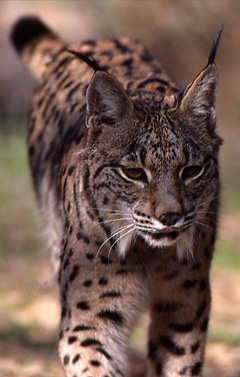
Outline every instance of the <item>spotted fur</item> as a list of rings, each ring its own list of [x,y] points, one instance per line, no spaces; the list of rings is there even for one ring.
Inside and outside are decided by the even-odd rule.
[[[181,90],[171,81],[160,65],[139,42],[126,38],[104,41],[86,41],[68,46],[36,18],[27,18],[19,21],[13,30],[12,39],[16,48],[37,79],[38,87],[34,95],[28,130],[28,147],[34,185],[40,207],[49,235],[61,298],[61,320],[59,338],[60,357],[67,377],[129,377],[129,337],[142,312],[148,309],[150,313],[148,349],[148,377],[201,376],[204,352],[209,316],[210,298],[209,271],[216,233],[219,195],[219,178],[218,153],[221,140],[215,131],[215,101],[217,81],[216,67],[214,61],[220,34],[213,45],[207,65],[191,83]]]

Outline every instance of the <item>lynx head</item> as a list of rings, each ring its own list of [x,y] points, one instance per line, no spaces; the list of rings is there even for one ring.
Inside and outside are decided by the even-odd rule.
[[[214,60],[219,37],[210,53],[209,63],[192,82],[181,91],[169,96],[164,97],[157,93],[139,94],[132,97],[116,78],[105,72],[99,71],[95,73],[87,91],[87,115],[88,139],[84,154],[85,168],[82,187],[84,192],[100,221],[108,231],[114,244],[118,246],[119,253],[123,255],[127,252],[129,244],[137,237],[141,237],[147,244],[156,247],[165,247],[175,244],[179,256],[192,251],[195,226],[206,221],[207,211],[211,202],[216,196],[218,185],[218,152],[221,140],[215,132],[215,107],[217,76]]]

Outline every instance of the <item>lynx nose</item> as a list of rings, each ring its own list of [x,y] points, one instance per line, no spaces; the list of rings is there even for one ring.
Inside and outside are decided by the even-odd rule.
[[[164,214],[162,214],[159,218],[159,222],[160,220],[162,224],[166,226],[172,226],[176,224],[179,219],[180,221],[181,215],[180,213],[172,212],[168,212]]]

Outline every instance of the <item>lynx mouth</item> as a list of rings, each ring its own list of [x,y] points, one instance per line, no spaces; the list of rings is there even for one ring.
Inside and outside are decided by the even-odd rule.
[[[160,240],[164,238],[167,238],[173,240],[177,239],[177,238],[179,235],[181,233],[174,230],[170,230],[166,231],[157,232],[141,231],[146,235],[150,236],[150,237],[155,240]]]
[[[186,231],[190,228],[190,224],[189,226],[180,229],[168,228],[164,229],[166,230],[157,231],[141,230],[141,232],[143,235],[145,237],[149,239],[149,238],[154,242],[161,241],[165,243],[166,242],[171,242],[175,241]]]
[[[163,238],[168,238],[173,240],[177,239],[178,235],[179,237],[179,232],[173,231],[171,232],[157,232],[157,233],[152,235],[152,236],[155,240],[159,240]]]

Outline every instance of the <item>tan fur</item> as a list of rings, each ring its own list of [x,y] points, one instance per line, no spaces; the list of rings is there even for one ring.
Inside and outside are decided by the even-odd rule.
[[[52,245],[62,307],[60,330],[60,356],[67,377],[116,377],[145,374],[145,369],[134,372],[129,363],[129,337],[144,310],[150,310],[150,319],[147,364],[147,377],[199,376],[202,372],[204,351],[210,304],[209,272],[216,232],[219,193],[218,152],[221,140],[215,132],[215,114],[214,110],[217,80],[213,49],[210,64],[181,92],[140,43],[127,38],[105,41],[88,41],[66,47],[93,57],[104,70],[94,73],[88,65],[65,50],[63,43],[46,35],[42,40],[38,34],[38,39],[25,47],[22,53],[23,59],[39,80],[39,87],[34,96],[29,123],[28,141],[31,167],[36,192]]]

